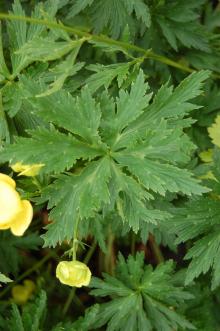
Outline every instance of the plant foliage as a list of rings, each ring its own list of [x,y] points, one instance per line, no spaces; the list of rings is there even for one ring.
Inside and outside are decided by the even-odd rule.
[[[42,1],[0,0],[0,215],[5,210],[3,186],[16,184],[16,190],[22,200],[29,200],[33,207],[34,215],[30,226],[23,236],[17,237],[10,232],[8,223],[0,218],[0,329],[8,331],[76,331],[102,330],[113,331],[178,331],[194,329],[201,331],[215,331],[219,330],[220,240],[220,132],[219,56],[220,52],[220,8],[216,1],[200,0],[191,1],[175,0],[50,0]],[[93,276],[89,287],[70,288],[58,282],[55,271],[59,262],[72,259],[87,264]],[[12,169],[33,166],[40,171],[32,176]],[[68,270],[61,270],[61,279],[70,277]]]

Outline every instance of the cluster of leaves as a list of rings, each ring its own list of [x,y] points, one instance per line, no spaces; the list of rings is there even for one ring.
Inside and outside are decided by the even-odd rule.
[[[5,231],[0,234],[0,296],[7,299],[0,304],[0,329],[21,331],[34,330],[73,331],[77,330],[140,331],[167,331],[193,329],[215,331],[220,324],[216,311],[219,301],[220,269],[218,263],[220,255],[220,168],[219,81],[217,62],[220,50],[219,29],[220,8],[205,0],[188,1],[177,0],[47,0],[33,5],[32,1],[14,0],[0,6],[1,10],[10,10],[1,25],[0,56],[0,152],[1,171],[15,177],[19,192],[23,198],[31,200],[35,208],[34,220],[25,237],[18,238]],[[85,258],[94,274],[89,290],[81,290],[74,299],[72,291],[66,301],[69,289],[56,281],[54,274],[55,264],[65,252],[70,253],[77,234],[79,259],[83,260],[83,248],[91,245]],[[7,305],[11,298],[7,294],[13,286],[9,279],[22,280],[33,273],[36,285],[35,297],[22,307]],[[10,166],[17,162],[43,165],[37,178],[15,176]],[[77,309],[70,312],[72,298]],[[91,259],[94,249],[99,258]],[[45,261],[50,261],[46,268]]]
[[[209,150],[205,159],[207,163],[201,168],[198,171],[205,174],[201,176],[205,180],[207,185],[213,190],[210,196],[192,200],[182,207],[175,210],[173,219],[168,220],[172,223],[172,230],[179,235],[176,243],[185,242],[194,238],[193,246],[188,251],[184,259],[191,259],[186,277],[186,284],[190,283],[195,278],[211,269],[212,269],[212,290],[218,287],[220,283],[220,275],[218,261],[220,254],[220,244],[219,211],[220,205],[219,201],[220,185],[220,170],[219,166],[220,156],[220,149],[219,136],[220,126],[218,122],[208,129],[213,142],[217,144],[213,150]],[[204,160],[204,154],[201,154]]]
[[[112,297],[111,301],[99,305],[97,304],[87,310],[85,317],[71,324],[66,324],[60,323],[51,330],[55,331],[62,330],[91,330],[99,328],[108,323],[107,330],[123,330],[125,327],[129,330],[151,330],[153,329],[170,331],[179,326],[183,328],[194,329],[193,325],[177,312],[175,310],[186,300],[191,300],[193,296],[175,283],[175,278],[173,274],[173,262],[169,261],[158,266],[154,271],[152,266],[144,266],[144,254],[140,253],[134,257],[130,256],[126,262],[122,255],[119,255],[119,260],[117,265],[115,278],[105,273],[103,281],[94,277],[90,287],[94,288],[91,292],[92,295],[103,297],[108,296]],[[23,330],[39,330],[40,325],[46,324],[46,294],[42,291],[34,304],[30,304],[26,306],[21,315],[16,305],[13,305],[9,320],[6,324],[9,328],[5,327],[7,331],[16,324],[18,331]]]
[[[144,330],[172,330],[180,327],[184,328],[193,329],[193,325],[187,321],[174,310],[186,300],[192,299],[192,295],[184,291],[182,287],[176,286],[173,274],[173,262],[171,261],[161,264],[153,271],[152,265],[144,266],[144,254],[138,253],[135,258],[130,256],[126,263],[124,257],[119,254],[119,259],[114,277],[107,274],[104,275],[104,281],[94,277],[91,286],[93,289],[90,293],[96,296],[109,296],[113,299],[109,302],[101,304],[95,324],[97,328],[108,322],[108,331],[119,330],[119,331],[124,329],[137,331]]]
[[[16,139],[16,143],[8,146],[2,152],[0,157],[2,161],[21,162],[25,164],[36,163],[45,164],[41,172],[45,174],[55,174],[58,178],[43,190],[40,202],[49,200],[48,208],[52,210],[49,217],[54,221],[48,228],[48,232],[44,235],[45,245],[54,246],[65,239],[71,240],[74,230],[74,221],[94,217],[97,212],[104,209],[109,212],[116,209],[123,222],[127,222],[136,233],[139,229],[141,222],[153,223],[168,218],[167,213],[152,207],[150,201],[155,198],[152,194],[164,195],[168,192],[181,192],[187,195],[205,193],[206,189],[201,186],[197,180],[193,178],[190,172],[184,169],[178,168],[178,164],[182,165],[189,160],[189,155],[194,147],[183,130],[186,124],[180,121],[187,113],[198,106],[187,101],[199,94],[201,83],[208,76],[207,72],[194,73],[185,80],[174,90],[166,85],[161,88],[150,104],[151,94],[147,94],[148,87],[144,82],[144,76],[141,71],[132,85],[129,92],[121,89],[119,95],[115,101],[106,93],[102,94],[99,103],[94,99],[87,87],[83,88],[80,96],[73,98],[66,90],[61,90],[48,96],[38,97],[37,85],[31,80],[21,80],[23,84],[22,89],[27,94],[26,102],[30,102],[36,115],[53,124],[52,128],[41,127],[28,132],[32,137],[20,137]],[[56,174],[71,169],[73,173],[69,172],[58,176]],[[179,104],[178,110],[174,113],[173,109],[176,105],[177,99]],[[61,132],[58,128],[66,129],[67,133]],[[47,153],[43,152],[47,143]],[[61,151],[58,156],[57,149]],[[34,156],[32,150],[36,151]]]

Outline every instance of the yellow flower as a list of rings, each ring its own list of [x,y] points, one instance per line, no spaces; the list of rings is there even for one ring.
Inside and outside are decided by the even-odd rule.
[[[10,177],[4,174],[0,174],[0,230],[10,229],[13,234],[17,236],[22,236],[28,227],[33,217],[33,208],[28,200],[21,200],[21,199],[18,193],[15,189],[16,185],[15,181]]]
[[[91,278],[91,272],[87,265],[79,261],[63,261],[58,264],[58,265],[56,269],[56,276],[60,281],[62,283],[66,285],[78,287],[87,286],[89,285]]]
[[[25,165],[20,162],[18,162],[13,165],[11,165],[12,170],[16,172],[19,172],[19,176],[25,175],[24,176],[32,177],[37,176],[40,170],[44,165],[45,164],[37,164],[29,165]]]
[[[31,296],[34,291],[36,287],[33,281],[27,279],[22,283],[25,285],[17,285],[12,288],[12,295],[13,301],[17,304],[25,304]]]

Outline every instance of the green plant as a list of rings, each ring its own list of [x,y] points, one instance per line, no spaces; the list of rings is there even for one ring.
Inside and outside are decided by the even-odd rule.
[[[220,50],[219,27],[220,7],[205,0],[196,0],[191,3],[180,0],[50,0],[39,2],[14,0],[6,4],[0,2],[1,13],[0,70],[0,151],[1,173],[7,175],[0,177],[0,210],[4,211],[3,197],[13,176],[21,200],[29,200],[34,208],[34,219],[27,231],[17,231],[15,237],[10,231],[8,224],[23,224],[24,220],[18,205],[12,216],[0,219],[0,313],[0,329],[14,331],[45,330],[172,331],[193,329],[211,331],[218,330],[220,323],[218,315],[220,271],[218,261],[220,254],[219,223],[220,197],[219,180],[219,75],[218,61]],[[22,285],[17,295],[10,289],[30,278],[36,285],[22,298]],[[73,288],[60,284],[55,275],[55,269],[63,284],[76,284]],[[20,308],[14,302],[21,302]]]

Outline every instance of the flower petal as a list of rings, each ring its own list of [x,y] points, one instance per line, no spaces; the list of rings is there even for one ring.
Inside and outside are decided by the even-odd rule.
[[[56,269],[56,276],[60,281],[62,283],[66,285],[78,287],[86,286],[89,285],[91,278],[91,272],[87,265],[79,261],[73,260],[75,261],[61,261],[58,265]]]
[[[0,230],[6,230],[10,228],[11,224],[9,221],[8,223],[0,224]]]
[[[22,236],[30,224],[33,217],[33,210],[32,206],[30,202],[26,200],[22,200],[21,202],[23,207],[22,211],[18,213],[11,224],[11,231],[14,235],[18,236]]]
[[[21,172],[20,172],[18,176],[22,176],[33,177],[38,175],[40,170],[44,165],[45,164],[32,164],[34,165],[30,165],[24,166],[27,168],[25,169]]]
[[[22,205],[21,200],[19,195],[12,186],[5,181],[0,181],[0,228],[1,230],[1,225],[5,226],[3,225],[10,223],[17,213],[18,214],[22,209]]]
[[[0,181],[2,181],[8,184],[13,188],[17,187],[16,186],[16,184],[14,180],[9,176],[2,173],[0,173]]]
[[[27,165],[20,163],[22,162],[18,162],[10,166],[15,172],[19,172],[19,175],[17,176],[24,176],[33,177],[38,175],[40,170],[44,165],[45,164],[37,164]]]
[[[27,166],[23,166],[21,162],[18,162],[12,165],[11,166],[12,170],[15,172],[20,172],[26,169],[24,168]]]

